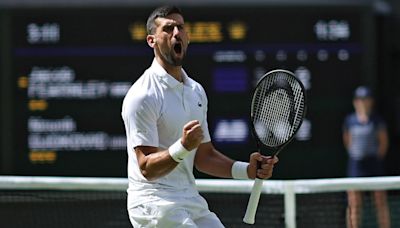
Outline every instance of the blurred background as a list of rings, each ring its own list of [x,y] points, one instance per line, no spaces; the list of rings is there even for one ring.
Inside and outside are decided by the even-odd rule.
[[[342,140],[342,127],[345,116],[353,110],[352,104],[353,90],[360,85],[368,85],[375,91],[376,109],[387,121],[390,138],[390,147],[386,160],[387,175],[400,175],[400,2],[395,0],[335,0],[212,0],[179,0],[167,2],[179,6],[183,11],[191,42],[184,67],[188,73],[205,87],[209,100],[208,119],[210,132],[216,147],[229,156],[239,160],[247,160],[250,152],[256,148],[249,127],[250,99],[255,82],[269,70],[281,68],[293,71],[306,87],[309,108],[304,122],[295,139],[280,156],[281,160],[272,178],[282,179],[345,177],[347,157]],[[0,119],[1,123],[0,154],[0,175],[118,177],[125,177],[127,159],[124,126],[120,115],[122,100],[129,87],[152,62],[153,51],[146,43],[145,23],[151,11],[166,1],[126,0],[0,0]],[[208,178],[205,174],[195,173],[199,178]]]

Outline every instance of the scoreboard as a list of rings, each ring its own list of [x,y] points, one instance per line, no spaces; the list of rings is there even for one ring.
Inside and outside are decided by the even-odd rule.
[[[374,48],[373,13],[370,7],[362,5],[338,6],[333,5],[321,6],[316,10],[311,7],[293,5],[209,6],[204,5],[194,6],[186,5],[181,7],[185,18],[185,26],[191,39],[184,67],[190,76],[202,84],[206,91],[209,102],[208,112],[209,130],[216,149],[237,160],[248,160],[248,155],[256,149],[249,127],[249,108],[252,91],[257,80],[269,70],[281,68],[293,71],[305,86],[308,98],[308,111],[304,122],[295,139],[280,156],[281,160],[274,173],[275,178],[295,178],[336,177],[344,175],[346,155],[341,140],[341,127],[345,115],[352,110],[351,103],[353,89],[360,84],[369,84],[375,80],[373,60]],[[152,62],[153,50],[147,45],[145,23],[153,7],[140,6],[113,8],[48,8],[14,9],[3,13],[2,53],[8,60],[2,62],[4,83],[9,102],[3,102],[2,109],[9,118],[5,121],[12,129],[3,144],[8,144],[7,156],[1,156],[10,173],[25,175],[106,176],[125,176],[127,159],[125,133],[120,113],[123,97],[132,84]],[[198,177],[207,177],[198,172]]]

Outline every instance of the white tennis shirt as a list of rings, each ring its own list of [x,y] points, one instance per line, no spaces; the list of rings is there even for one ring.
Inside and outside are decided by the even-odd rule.
[[[206,116],[207,114],[207,98],[204,89],[199,83],[188,77],[184,70],[182,70],[183,79],[183,83],[178,81],[164,70],[155,58],[152,64],[132,86],[125,97],[122,106],[122,117],[124,121],[127,139],[128,163],[128,177],[129,181],[128,194],[128,209],[144,202],[148,202],[159,197],[172,196],[187,197],[199,195],[195,185],[195,179],[193,175],[193,168],[196,149],[191,152],[176,168],[166,175],[153,181],[149,181],[141,174],[134,148],[137,146],[152,146],[164,150],[181,138],[183,126],[188,122],[192,120],[198,120],[201,124],[204,136],[203,142],[209,142],[210,138]]]

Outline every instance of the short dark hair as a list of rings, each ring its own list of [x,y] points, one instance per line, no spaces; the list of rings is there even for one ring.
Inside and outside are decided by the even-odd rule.
[[[147,28],[147,32],[148,34],[152,34],[154,33],[155,25],[155,20],[158,18],[164,18],[169,15],[176,13],[182,15],[182,12],[178,7],[174,6],[162,6],[157,8],[149,15],[146,26]]]

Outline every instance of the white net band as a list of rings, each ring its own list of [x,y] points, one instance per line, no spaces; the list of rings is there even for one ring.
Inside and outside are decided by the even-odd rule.
[[[18,176],[0,176],[0,217],[4,227],[100,227],[105,224],[114,224],[114,227],[131,227],[126,210],[126,190],[128,186],[127,178],[28,177]],[[392,227],[400,227],[400,176],[384,177],[346,178],[299,180],[272,180],[264,181],[255,227],[346,227],[347,190],[354,190],[365,191],[367,196],[363,202],[365,212],[363,227],[377,227],[377,220],[374,216],[374,204],[370,192],[383,189],[387,194],[387,199]],[[242,222],[242,218],[253,183],[253,180],[197,179],[196,184],[200,192],[207,200],[211,210],[217,214],[227,227],[246,227]]]

